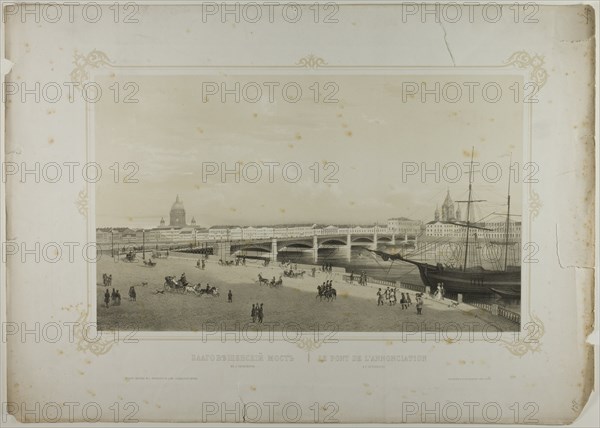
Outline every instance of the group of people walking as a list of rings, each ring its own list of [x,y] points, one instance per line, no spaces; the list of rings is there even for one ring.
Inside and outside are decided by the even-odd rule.
[[[436,289],[436,290],[434,293],[434,297],[438,300],[444,300],[444,297],[446,292],[444,288],[443,283],[438,283]]]
[[[263,323],[264,314],[263,307],[263,303],[258,304],[258,303],[252,305],[251,314],[252,321],[253,323],[258,321],[258,323]]]
[[[108,308],[110,303],[112,302],[112,306],[119,306],[121,301],[121,296],[119,290],[115,290],[115,288],[114,287],[111,294],[107,288],[104,295],[104,299],[105,307]]]
[[[103,273],[103,285],[106,287],[110,287],[112,284],[112,274],[109,275],[105,273]]]
[[[367,276],[365,271],[362,271],[359,278],[358,279],[358,284],[364,286],[366,286],[368,281],[367,280]],[[351,285],[353,284],[355,277],[354,272],[352,271],[349,278],[349,281]]]
[[[396,288],[392,287],[387,287],[384,291],[380,287],[377,292],[377,306],[383,306],[387,302],[391,306],[397,304],[398,300],[397,296],[398,292]],[[400,292],[400,299],[401,309],[408,309],[413,303],[409,292]],[[416,302],[417,314],[422,314],[423,302],[421,293],[416,293]]]
[[[328,263],[323,263],[321,267],[322,272],[332,273],[332,264]]]

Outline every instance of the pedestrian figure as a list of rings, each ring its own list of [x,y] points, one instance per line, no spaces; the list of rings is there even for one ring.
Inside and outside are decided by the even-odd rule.
[[[350,275],[349,281],[351,285],[353,284],[354,276],[354,272],[352,271]]]
[[[406,293],[406,298],[408,306],[410,306],[412,303],[410,295],[410,293]]]
[[[401,293],[401,298],[400,303],[401,301],[401,307],[402,309],[406,309],[408,307],[405,295],[405,293]]]
[[[263,303],[261,303],[258,310],[258,317],[259,323],[263,323],[264,312],[263,311]]]
[[[113,288],[111,295],[111,302],[114,306],[116,300],[116,296],[117,296],[115,288]]]
[[[257,312],[255,304],[252,304],[251,316],[253,324],[255,321],[256,323]]]
[[[232,292],[233,291],[229,290],[228,295],[228,303],[232,303]]]
[[[117,290],[116,293],[115,301],[115,305],[119,306],[121,302],[121,296],[119,290]]]
[[[380,287],[377,293],[378,299],[377,307],[378,306],[383,305],[383,294],[381,290],[381,288]]]
[[[421,296],[417,295],[416,307],[418,316],[419,315],[422,315],[423,301]]]
[[[106,308],[110,307],[109,306],[110,298],[111,298],[110,293],[108,289],[107,288],[104,296],[104,300]]]

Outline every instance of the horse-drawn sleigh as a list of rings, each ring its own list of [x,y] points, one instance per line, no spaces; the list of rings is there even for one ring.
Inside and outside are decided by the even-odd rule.
[[[278,288],[282,287],[283,283],[283,282],[281,275],[277,281],[274,276],[270,281],[266,278],[262,277],[262,276],[259,272],[258,277],[259,286],[260,285],[266,285],[272,288]]]
[[[298,278],[303,279],[305,272],[304,270],[299,272],[300,271],[294,271],[294,270],[290,268],[289,270],[284,270],[283,273],[284,276],[290,278]]]
[[[136,253],[132,251],[129,251],[125,256],[123,260],[123,261],[131,263],[136,262],[137,258]]]

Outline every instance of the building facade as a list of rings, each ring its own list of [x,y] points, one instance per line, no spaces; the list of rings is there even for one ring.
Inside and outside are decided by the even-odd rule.
[[[400,235],[417,236],[421,234],[423,223],[422,221],[409,219],[405,217],[389,218],[387,224],[387,229],[391,232]]]

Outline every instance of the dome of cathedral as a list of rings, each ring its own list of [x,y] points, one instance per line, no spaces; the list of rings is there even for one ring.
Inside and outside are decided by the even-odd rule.
[[[184,210],[183,202],[180,200],[179,195],[177,195],[176,200],[173,204],[171,208],[171,211],[176,210]]]

